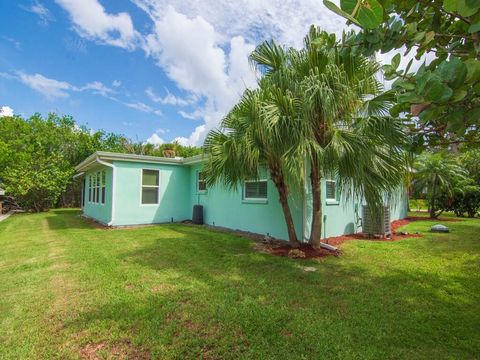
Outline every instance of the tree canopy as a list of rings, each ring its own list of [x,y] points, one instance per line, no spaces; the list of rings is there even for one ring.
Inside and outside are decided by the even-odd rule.
[[[383,65],[384,75],[387,80],[394,80],[392,88],[396,95],[396,104],[391,110],[393,117],[405,112],[412,121],[409,124],[416,148],[421,148],[425,145],[431,146],[464,142],[480,144],[480,133],[480,0],[403,0],[399,1],[383,0],[340,0],[340,8],[328,0],[324,0],[324,4],[331,10],[347,19],[347,23],[360,27],[360,31],[351,31],[344,34],[342,44],[344,52],[360,52],[367,56],[380,52],[385,53],[394,50],[402,51],[404,56],[410,52],[414,52],[416,60],[424,60],[427,53],[433,60],[429,64],[425,63],[416,71],[412,71],[412,59],[404,69],[399,68],[402,55],[398,52],[393,58],[391,64]]]
[[[18,116],[10,117],[0,117],[0,187],[4,188],[6,192],[18,205],[27,210],[41,211],[56,206],[70,206],[79,204],[79,183],[73,182],[74,167],[95,151],[105,151],[162,156],[189,156],[201,153],[201,148],[185,147],[178,144],[164,144],[160,147],[156,147],[150,144],[136,143],[119,134],[109,133],[102,130],[92,131],[85,127],[78,127],[71,116],[59,116],[55,114],[49,114],[45,119],[39,114],[35,114],[28,119],[24,119]]]

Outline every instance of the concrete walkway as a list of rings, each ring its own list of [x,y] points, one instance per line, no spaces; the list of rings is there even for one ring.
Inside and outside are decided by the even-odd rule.
[[[6,219],[11,216],[14,212],[15,211],[11,211],[5,214],[0,214],[0,222]]]

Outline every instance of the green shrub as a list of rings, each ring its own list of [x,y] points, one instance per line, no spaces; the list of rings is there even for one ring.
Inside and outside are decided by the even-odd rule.
[[[468,217],[475,217],[480,211],[480,186],[474,185],[466,185],[463,189],[459,189],[454,192],[451,202],[450,206],[447,207],[447,210],[452,211],[458,216],[464,217],[466,213]]]

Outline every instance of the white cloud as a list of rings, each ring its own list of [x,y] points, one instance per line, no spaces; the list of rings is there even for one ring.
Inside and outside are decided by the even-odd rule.
[[[40,74],[29,74],[19,71],[14,74],[4,73],[0,73],[0,77],[19,81],[41,94],[51,101],[69,97],[72,92],[87,92],[106,97],[111,100],[133,109],[143,112],[153,114],[159,116],[163,115],[161,111],[141,102],[124,102],[111,94],[116,94],[114,90],[97,81],[90,82],[83,86],[76,86],[64,81],[62,81],[46,77]]]
[[[7,106],[1,106],[0,109],[0,117],[14,116],[13,115],[14,111],[13,110],[11,107]]]
[[[23,72],[17,72],[18,79],[26,85],[45,96],[47,99],[52,100],[58,98],[64,98],[69,96],[68,91],[77,89],[67,82],[63,81],[59,81],[54,79],[48,78],[40,74],[27,74]]]
[[[44,5],[37,1],[36,1],[29,6],[25,6],[21,5],[21,7],[25,10],[35,14],[39,17],[39,24],[46,26],[50,22],[54,20],[54,18],[50,11]]]
[[[79,89],[82,91],[87,90],[91,90],[94,94],[98,94],[104,96],[106,96],[113,93],[114,91],[106,86],[102,83],[98,81],[94,81],[94,82],[89,83]]]
[[[130,15],[124,12],[116,14],[108,14],[103,6],[96,0],[84,0],[80,1],[74,0],[56,0],[56,2],[68,12],[74,25],[74,28],[80,36],[103,43],[128,49],[134,49],[139,39],[138,34],[135,30]]]
[[[255,47],[240,36],[233,37],[228,44],[229,52],[221,46],[223,39],[211,24],[200,16],[190,18],[176,11],[173,7],[169,6],[161,18],[154,18],[154,32],[148,35],[145,44],[145,52],[156,59],[158,64],[175,83],[181,89],[191,94],[198,99],[205,98],[205,105],[192,112],[179,111],[182,116],[188,118],[203,118],[204,124],[198,126],[188,139],[190,144],[200,144],[209,130],[217,126],[221,118],[236,102],[246,87],[255,86],[255,75],[248,63],[248,56]],[[150,97],[158,102],[175,101],[172,99],[156,97],[151,89],[147,89]]]
[[[1,75],[7,78],[15,79],[20,81],[29,87],[38,92],[50,100],[65,98],[69,96],[71,91],[78,92],[89,91],[94,94],[105,96],[108,96],[113,93],[113,90],[107,87],[102,83],[98,81],[94,81],[80,87],[78,87],[67,82],[49,78],[37,73],[35,74],[28,74],[19,70],[15,76],[9,74]]]
[[[261,40],[273,38],[288,45],[301,46],[303,38],[311,24],[316,24],[328,31],[340,34],[345,25],[345,19],[331,12],[318,0],[238,0],[234,2],[227,0],[131,0],[145,11],[154,19],[161,19],[170,5],[180,13],[192,18],[199,16],[212,25],[220,36],[219,40],[226,44],[235,36],[241,35],[251,43],[256,43]]]
[[[201,108],[196,110],[195,110],[192,112],[188,112],[181,110],[177,112],[183,117],[183,118],[192,120],[196,120],[200,119],[207,114],[205,110]]]
[[[115,87],[120,87],[122,83],[121,82],[120,80],[115,80],[112,82],[112,86]]]
[[[146,141],[146,143],[156,145],[154,146],[158,146],[161,145],[165,143],[165,140],[160,137],[157,133],[153,133]]]
[[[132,103],[124,103],[125,106],[147,113],[151,113],[156,115],[161,116],[163,115],[161,111],[162,110],[155,109],[146,104],[145,104],[141,102],[136,102]]]
[[[167,94],[163,97],[156,94],[151,87],[150,87],[145,90],[145,92],[152,101],[165,105],[182,106],[186,106],[191,105],[197,102],[199,100],[195,96],[191,96],[187,98],[178,97],[172,94],[166,89]]]

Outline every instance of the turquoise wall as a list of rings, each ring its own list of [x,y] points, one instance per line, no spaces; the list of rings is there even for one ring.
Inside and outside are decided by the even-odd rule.
[[[322,209],[323,217],[322,238],[337,236],[354,233],[362,231],[361,224],[359,220],[362,216],[362,205],[366,203],[364,199],[347,199],[338,192],[337,201],[326,201],[326,182],[324,179],[321,186],[322,192]],[[386,203],[390,204],[391,221],[406,217],[408,214],[408,200],[407,193],[404,189],[400,189],[397,196],[391,199],[385,199]],[[309,181],[306,187],[306,204],[305,229],[304,238],[308,239],[311,230],[312,214],[312,193]],[[307,170],[309,173],[309,166]]]
[[[123,161],[114,161],[115,171],[115,198],[112,225],[116,226],[161,223],[191,219],[194,204],[201,204],[204,208],[204,220],[206,224],[263,234],[267,234],[280,239],[289,239],[277,191],[272,181],[268,179],[268,201],[244,201],[241,184],[236,190],[227,189],[220,185],[208,188],[206,192],[197,192],[197,172],[201,170],[203,164],[183,165],[159,164]],[[359,201],[347,200],[339,195],[337,201],[325,201],[326,184],[323,180],[322,185],[323,228],[322,233],[323,238],[361,231],[359,220],[361,216],[363,200]],[[304,197],[301,190],[290,195],[290,206],[298,238],[308,239],[310,230],[312,197],[310,185],[307,184]],[[112,211],[112,168],[103,166],[98,166],[86,172],[87,180],[89,175],[101,170],[106,170],[106,201],[104,205],[88,203],[88,185],[84,195],[85,199],[84,214],[106,224],[111,221]],[[141,169],[159,169],[159,204],[151,205],[141,204]],[[391,221],[407,216],[408,203],[406,191],[401,190],[396,198],[388,201],[391,205]]]
[[[203,193],[197,193],[197,172],[202,168],[202,164],[190,165],[190,182],[189,186],[190,192],[190,218],[193,205],[200,204],[204,206],[204,220],[206,224],[242,230],[262,234],[269,234],[274,237],[281,239],[288,239],[288,233],[279,199],[278,191],[271,180],[268,181],[267,189],[268,193],[266,202],[250,201],[243,200],[242,189],[240,184],[236,191],[228,190],[220,185],[209,188]],[[291,209],[298,237],[301,239],[302,229],[303,199],[301,194],[293,194],[290,201]]]
[[[86,216],[93,218],[105,224],[109,223],[111,219],[112,205],[112,175],[113,171],[110,167],[102,166],[98,166],[93,168],[85,173],[86,185],[84,191],[84,207],[83,211]],[[91,203],[88,202],[88,177],[104,169],[106,173],[106,195],[105,204],[101,204]]]
[[[191,218],[190,205],[189,181],[190,177],[190,170],[188,166],[120,161],[113,161],[116,168],[116,194],[114,218],[113,225],[128,225],[158,223],[170,222],[173,217],[173,221],[180,221]],[[159,169],[159,205],[141,205],[141,175],[142,169]]]

